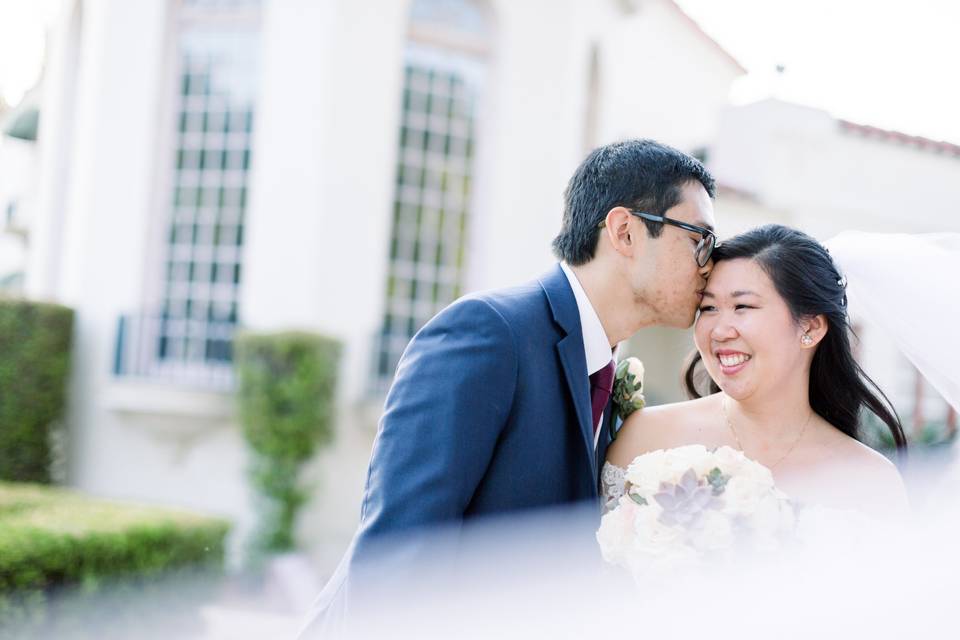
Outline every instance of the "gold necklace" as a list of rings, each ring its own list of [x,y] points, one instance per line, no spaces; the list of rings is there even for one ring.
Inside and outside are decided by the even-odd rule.
[[[797,438],[789,448],[786,453],[773,464],[768,467],[771,470],[776,467],[788,457],[800,442],[805,432],[806,428],[813,416],[813,411],[811,411],[803,425]],[[724,395],[721,402],[724,415],[727,425],[734,437],[740,451],[746,455],[745,450],[740,440],[731,420],[727,405],[728,396]]]

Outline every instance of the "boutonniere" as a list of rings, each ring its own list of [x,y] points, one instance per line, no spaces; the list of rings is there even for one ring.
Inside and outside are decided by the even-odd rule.
[[[635,357],[629,357],[619,362],[616,368],[615,377],[612,392],[612,401],[617,414],[623,421],[633,412],[645,407],[645,399],[643,393],[643,387],[644,367],[642,361]]]

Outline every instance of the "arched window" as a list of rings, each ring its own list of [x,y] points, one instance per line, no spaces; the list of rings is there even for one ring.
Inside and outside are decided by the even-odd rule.
[[[241,261],[256,88],[259,34],[259,0],[181,0],[177,16],[177,74],[170,205],[163,273],[163,289],[160,316],[150,334],[156,337],[158,367],[176,370],[178,375],[229,367],[242,273]]]
[[[384,317],[377,350],[376,379],[383,384],[390,382],[402,351],[412,337],[433,315],[461,295],[475,170],[477,119],[487,70],[492,27],[486,5],[468,0],[415,0],[412,5],[405,54],[401,120]]]

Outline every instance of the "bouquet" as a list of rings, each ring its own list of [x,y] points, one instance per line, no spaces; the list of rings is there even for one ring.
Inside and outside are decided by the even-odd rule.
[[[636,577],[653,571],[726,558],[740,550],[768,552],[778,550],[792,536],[796,520],[793,506],[786,496],[775,487],[770,470],[736,450],[725,446],[712,451],[701,445],[692,445],[666,450],[658,450],[637,457],[626,469],[625,490],[612,510],[603,516],[597,537],[605,562],[629,569]]]

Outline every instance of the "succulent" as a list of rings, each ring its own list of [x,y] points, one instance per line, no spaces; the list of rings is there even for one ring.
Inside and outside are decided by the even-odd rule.
[[[695,524],[705,510],[717,507],[719,502],[715,496],[713,487],[710,483],[699,480],[694,469],[689,469],[681,478],[677,484],[661,483],[659,491],[652,497],[663,509],[658,521],[667,526],[679,525],[689,527]]]

